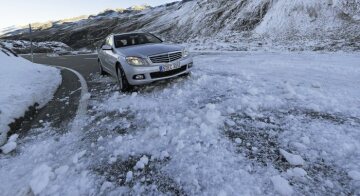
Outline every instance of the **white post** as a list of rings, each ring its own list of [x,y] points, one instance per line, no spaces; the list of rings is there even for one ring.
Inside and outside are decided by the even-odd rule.
[[[30,35],[31,49],[31,56],[32,62],[34,62],[33,51],[33,47],[32,32],[32,28],[30,23],[29,25],[29,31]]]

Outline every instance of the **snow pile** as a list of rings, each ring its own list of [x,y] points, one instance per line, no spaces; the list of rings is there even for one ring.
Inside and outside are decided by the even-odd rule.
[[[22,58],[13,56],[9,53],[0,52],[0,64],[1,68],[0,77],[0,134],[0,146],[3,145],[2,149],[3,153],[7,153],[13,150],[16,146],[16,142],[17,136],[11,136],[7,144],[5,145],[7,134],[9,130],[8,125],[18,118],[23,116],[28,108],[36,103],[41,107],[45,105],[52,97],[58,86],[60,85],[61,81],[60,71],[54,68],[34,64]]]
[[[29,138],[18,147],[19,155],[10,157],[0,158],[0,174],[1,178],[0,191],[6,195],[13,195],[19,192],[20,187],[28,187],[32,192],[37,191],[45,195],[229,195],[360,195],[359,189],[360,123],[360,92],[355,84],[360,83],[359,54],[329,53],[322,54],[305,52],[297,53],[227,52],[225,53],[204,53],[194,58],[195,68],[191,76],[164,81],[138,88],[136,92],[125,94],[118,92],[116,82],[109,78],[94,76],[90,82],[92,87],[88,110],[88,118],[82,119],[83,127],[66,133],[69,127],[59,128],[66,130],[64,134],[57,133],[58,128],[47,127],[31,130],[32,133],[42,133]],[[38,180],[37,170],[44,171],[44,181]]]

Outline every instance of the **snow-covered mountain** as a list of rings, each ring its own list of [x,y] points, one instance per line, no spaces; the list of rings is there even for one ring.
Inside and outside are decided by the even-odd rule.
[[[36,53],[58,53],[56,54],[68,53],[74,50],[62,42],[50,41],[52,42],[46,41],[44,42],[33,42],[33,52]],[[12,50],[18,54],[26,54],[31,52],[31,45],[30,41],[18,40],[0,40],[0,46],[3,46]]]
[[[94,47],[94,43],[99,41],[112,32],[118,33],[139,30],[153,32],[169,41],[178,42],[187,42],[197,48],[226,49],[237,50],[247,50],[254,47],[278,47],[297,50],[309,49],[314,50],[360,50],[360,0],[229,0],[184,0],[152,8],[148,7],[144,9],[108,10],[98,15],[74,22],[70,22],[53,25],[34,32],[34,38],[38,41],[58,41],[63,42],[74,48]],[[5,39],[28,39],[28,34],[22,32],[16,35],[2,37]]]

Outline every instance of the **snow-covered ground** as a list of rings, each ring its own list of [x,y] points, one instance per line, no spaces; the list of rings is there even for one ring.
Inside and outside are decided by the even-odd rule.
[[[222,52],[198,54],[194,59],[195,69],[192,75],[139,88],[136,92],[128,94],[118,93],[115,81],[95,75],[90,83],[92,94],[87,116],[76,123],[84,126],[80,129],[65,127],[60,131],[49,126],[31,130],[30,136],[19,141],[19,146],[13,154],[5,155],[0,158],[0,190],[3,195],[26,194],[31,192],[41,195],[133,195],[150,194],[226,195],[360,195],[360,95],[360,55],[356,53],[318,53]]]
[[[14,121],[14,120],[23,116],[30,106],[34,106],[37,103],[39,108],[43,106],[52,99],[53,95],[61,82],[61,78],[60,71],[57,69],[41,65],[34,64],[20,57],[16,57],[9,52],[1,49],[0,52],[0,124],[0,148],[3,153],[8,153],[16,147],[16,142],[17,136],[15,135],[11,137],[4,146],[2,146],[6,141],[7,134],[10,129],[8,125]]]

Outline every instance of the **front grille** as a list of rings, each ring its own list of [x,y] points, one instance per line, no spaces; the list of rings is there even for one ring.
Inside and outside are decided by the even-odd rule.
[[[187,66],[188,65],[185,65],[181,67],[180,68],[164,72],[156,72],[150,73],[151,78],[154,79],[158,78],[167,77],[174,75],[175,75],[182,72],[186,70]]]
[[[170,53],[164,54],[153,56],[151,56],[149,57],[152,63],[167,63],[175,61],[182,58],[182,52],[174,52]]]

